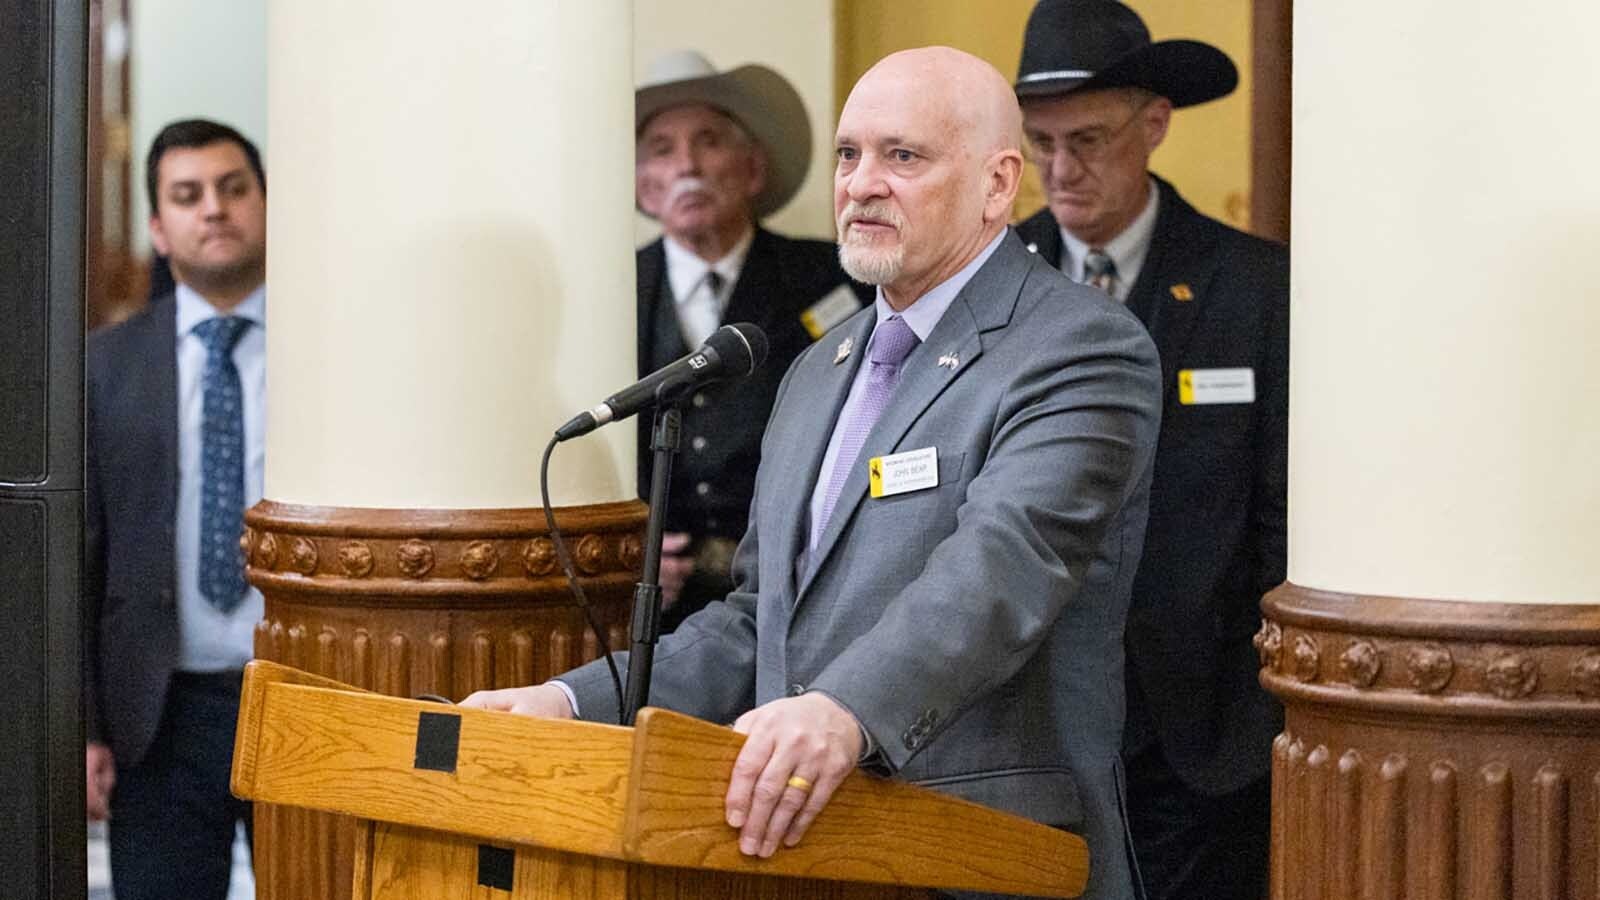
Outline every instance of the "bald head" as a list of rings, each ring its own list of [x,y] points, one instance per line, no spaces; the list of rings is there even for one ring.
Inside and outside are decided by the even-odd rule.
[[[972,55],[946,47],[931,47],[894,53],[873,66],[855,85],[842,111],[836,141],[839,161],[835,176],[835,201],[843,265],[855,278],[882,285],[890,304],[902,309],[971,262],[1006,226],[1023,167],[1020,150],[1021,114],[1009,83],[994,67]]]
[[[1022,126],[1021,113],[1012,86],[994,66],[971,54],[950,47],[934,46],[897,52],[882,59],[864,74],[852,92],[851,100],[861,91],[890,90],[903,97],[913,93],[948,111],[953,123],[959,126],[958,134],[968,139],[969,149],[978,156],[1004,150],[1019,150]]]

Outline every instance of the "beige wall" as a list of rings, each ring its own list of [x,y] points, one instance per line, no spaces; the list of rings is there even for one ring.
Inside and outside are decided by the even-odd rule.
[[[635,7],[634,63],[636,76],[643,73],[649,61],[665,50],[690,47],[704,53],[720,71],[750,62],[772,67],[793,83],[807,105],[813,134],[811,171],[795,200],[766,221],[770,227],[790,235],[833,238],[831,206],[832,138],[836,118],[833,83],[833,3],[827,0],[638,0]],[[640,242],[653,238],[659,230],[653,221],[640,215],[635,233]]]
[[[1588,111],[1600,106],[1600,73],[1589,46],[1600,27],[1600,6],[1555,4],[1536,16],[1507,16],[1502,9],[1443,0],[1300,3],[1295,23],[1292,393],[1289,575],[1298,584],[1347,592],[1503,602],[1600,603],[1600,401],[1600,307],[1594,299],[1600,273],[1600,170],[1592,160],[1600,126]]]
[[[267,153],[266,42],[266,0],[135,0],[130,5],[130,84],[132,148],[132,198],[130,219],[135,252],[148,253],[147,208],[144,174],[146,150],[160,128],[174,120],[204,116],[233,126]]]
[[[1222,48],[1241,69],[1241,88],[1228,98],[1177,113],[1169,138],[1152,160],[1152,169],[1173,181],[1200,210],[1243,228],[1248,225],[1250,170],[1250,0],[1135,0],[1129,4],[1141,14],[1155,39],[1182,37],[1206,41]],[[839,0],[837,12],[838,67],[836,81],[840,102],[856,79],[876,60],[895,50],[931,44],[952,45],[984,58],[1014,80],[1024,27],[1035,0],[923,0],[910,4],[896,0]],[[1044,205],[1032,167],[1017,206],[1020,215],[1029,214]]]

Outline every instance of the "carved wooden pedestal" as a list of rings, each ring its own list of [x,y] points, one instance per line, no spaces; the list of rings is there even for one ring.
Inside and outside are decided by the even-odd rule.
[[[1271,895],[1273,900],[1562,898],[1600,900],[1600,606],[1486,604],[1357,596],[1314,591],[1287,584],[1266,597],[1264,626],[1256,639],[1263,663],[1262,682],[1286,705],[1286,725],[1273,750]]]
[[[265,615],[256,632],[255,655],[385,694],[410,697],[433,693],[456,701],[473,691],[535,683],[599,655],[598,643],[569,592],[540,510],[380,510],[296,506],[263,501],[247,513],[244,541],[251,580],[265,595]],[[260,900],[342,900],[350,897],[355,835],[350,821],[322,813],[262,805],[255,812],[255,870]],[[639,575],[645,507],[637,501],[558,510],[556,519],[613,650],[625,649],[633,586]]]

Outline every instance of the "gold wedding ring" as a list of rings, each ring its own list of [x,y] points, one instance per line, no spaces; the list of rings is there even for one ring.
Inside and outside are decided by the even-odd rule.
[[[788,786],[799,790],[808,793],[814,788],[812,782],[803,777],[796,774],[789,777],[787,781]]]

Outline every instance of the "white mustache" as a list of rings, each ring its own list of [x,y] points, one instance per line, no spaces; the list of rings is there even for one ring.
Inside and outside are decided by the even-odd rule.
[[[848,225],[852,219],[861,218],[872,219],[888,223],[898,232],[904,229],[905,221],[891,206],[880,204],[861,204],[851,201],[840,214],[836,222],[837,230],[841,240],[845,239],[848,233]]]
[[[668,189],[664,204],[669,206],[681,199],[685,194],[698,193],[705,194],[710,192],[710,185],[703,178],[696,176],[684,176],[674,180]]]

